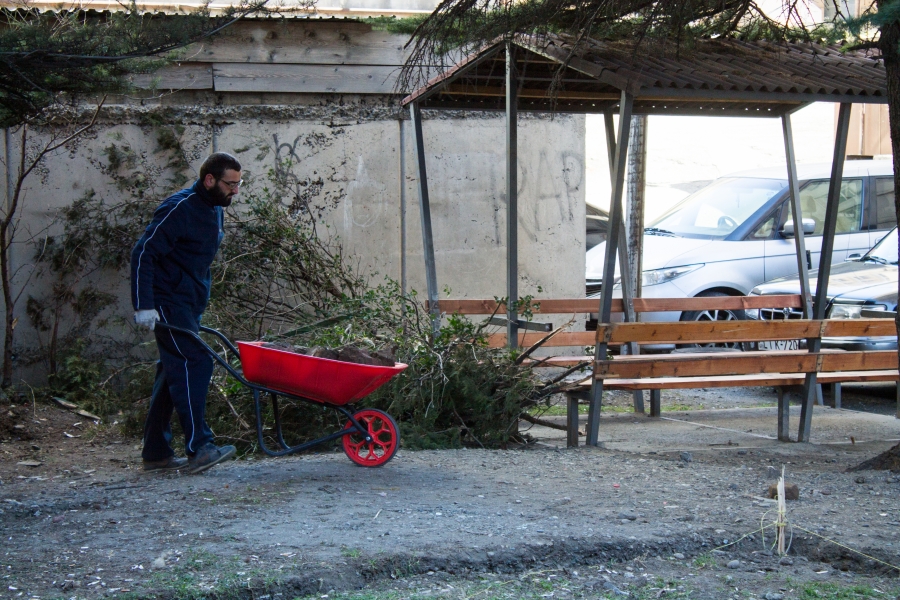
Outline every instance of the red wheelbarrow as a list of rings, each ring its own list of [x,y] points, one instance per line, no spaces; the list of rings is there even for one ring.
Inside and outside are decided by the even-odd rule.
[[[399,446],[399,429],[393,418],[384,411],[367,408],[356,410],[352,404],[368,395],[406,368],[405,364],[399,363],[392,367],[357,364],[298,354],[263,346],[264,342],[237,342],[238,348],[222,333],[214,329],[201,326],[199,331],[218,337],[227,348],[240,358],[243,374],[237,371],[195,332],[157,321],[156,326],[180,332],[197,340],[208,353],[239,382],[253,391],[258,442],[261,449],[269,456],[281,456],[302,451],[317,445],[341,438],[344,451],[353,462],[364,467],[377,467],[385,464],[393,457]],[[284,441],[279,412],[278,395],[305,402],[319,404],[342,413],[347,419],[345,426],[338,432],[291,447]],[[268,449],[263,436],[263,421],[260,398],[263,393],[269,394],[272,403],[276,438],[281,450]]]

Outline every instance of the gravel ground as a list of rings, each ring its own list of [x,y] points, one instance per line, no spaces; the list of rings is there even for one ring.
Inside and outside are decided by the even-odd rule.
[[[0,597],[23,598],[165,597],[520,598],[572,597],[697,598],[895,598],[899,592],[896,565],[900,565],[900,476],[885,472],[845,473],[845,469],[892,446],[888,441],[872,441],[837,447],[818,444],[725,447],[631,451],[597,448],[560,449],[547,442],[510,450],[402,451],[380,470],[355,467],[343,454],[330,452],[274,459],[253,456],[217,467],[200,476],[141,474],[137,441],[119,437],[113,427],[95,427],[81,417],[47,406],[3,407],[0,414],[15,414],[21,429],[0,431],[0,508]],[[765,492],[782,468],[800,490],[800,499],[787,503],[792,543],[786,559],[773,554],[775,511]],[[684,398],[664,397],[664,414],[690,399],[693,412],[723,393],[719,389]],[[770,390],[730,392],[748,407],[770,403]]]

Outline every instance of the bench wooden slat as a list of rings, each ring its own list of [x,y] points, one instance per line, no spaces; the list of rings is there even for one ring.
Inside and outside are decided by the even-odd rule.
[[[724,310],[736,310],[760,308],[801,308],[801,300],[799,295],[773,295],[769,296],[733,296],[682,298],[634,298],[634,310],[639,313],[646,312],[658,312],[719,309]],[[534,299],[532,310],[535,314],[595,313],[599,311],[599,299]],[[442,312],[449,314],[469,314],[476,315],[493,314],[496,309],[497,314],[505,314],[505,306],[497,310],[497,302],[492,299],[460,299],[458,300],[439,300],[439,307]],[[615,313],[624,313],[624,306],[621,299],[614,299],[611,311]]]
[[[801,373],[782,373],[774,374],[763,374],[731,376],[685,377],[665,377],[646,379],[608,379],[603,382],[603,390],[649,390],[717,388],[738,387],[773,387],[802,385],[806,376]],[[896,370],[862,371],[850,371],[830,373],[818,373],[817,382],[823,384],[837,383],[892,382],[900,380],[900,372]],[[570,391],[585,390],[590,389],[590,381],[571,386]]]
[[[593,346],[596,342],[596,336],[595,332],[559,332],[545,344],[544,347],[579,346]],[[518,336],[518,345],[522,348],[526,348],[536,343],[549,334],[541,333],[529,332]],[[499,348],[505,346],[507,337],[505,333],[496,333],[488,336],[488,345],[492,348]]]
[[[730,296],[708,297],[678,298],[642,298],[634,299],[634,308],[636,312],[700,311],[717,309],[724,310],[737,310],[767,308],[798,308],[802,306],[800,295],[771,295],[769,296]]]
[[[642,344],[655,343],[702,343],[801,339],[819,336],[821,325],[819,321],[801,320],[759,321],[748,320],[744,321],[733,320],[729,321],[699,321],[602,324],[598,326],[598,335],[605,337],[613,344],[620,344],[634,341]]]
[[[857,372],[849,371],[828,373],[824,372],[817,375],[817,381],[823,384],[841,382],[845,383],[860,382],[888,382],[900,380],[900,376],[898,376],[898,370],[871,371],[861,371]]]
[[[730,375],[743,375],[790,372],[799,374],[820,371],[854,371],[896,369],[898,364],[896,351],[871,351],[810,353],[806,351],[722,353],[699,357],[695,354],[670,355],[666,358],[650,355],[627,356],[619,359],[598,361],[595,370],[596,379],[623,378],[687,377]]]
[[[744,320],[718,321],[699,321],[599,324],[598,335],[608,337],[609,343],[616,345],[634,341],[642,344],[677,343],[713,343],[803,339],[818,338],[822,334],[834,337],[859,336],[891,336],[897,333],[892,319],[866,319],[830,320],[822,321],[812,320],[790,319],[769,321]]]
[[[897,331],[894,319],[835,319],[826,321],[824,336],[832,337],[875,336],[897,336]]]

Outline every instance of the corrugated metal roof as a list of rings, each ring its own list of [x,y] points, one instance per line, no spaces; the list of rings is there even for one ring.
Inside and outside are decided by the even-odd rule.
[[[300,4],[291,0],[282,0],[276,5],[286,11],[283,16],[288,17],[314,19],[353,19],[384,16],[392,16],[400,18],[426,15],[431,13],[440,0],[340,0],[332,2],[318,1],[314,10],[306,11],[288,12]],[[128,5],[114,0],[86,0],[71,2],[61,2],[57,0],[29,0],[27,7],[49,12],[77,10],[85,10],[119,12],[127,9]],[[198,0],[176,1],[161,1],[137,2],[141,12],[171,14],[178,14],[195,10],[204,6],[203,2]],[[214,1],[207,4],[211,14],[215,16],[234,6],[236,2]],[[16,10],[26,8],[20,3],[0,0],[0,7]]]
[[[676,51],[656,49],[647,42],[636,53],[634,43],[589,41],[576,54],[570,41],[559,36],[541,37],[522,35],[515,38],[517,70],[520,78],[519,111],[602,112],[618,105],[622,90],[634,95],[635,114],[660,114],[778,116],[809,102],[887,103],[885,70],[881,58],[812,44],[782,44],[728,40],[704,40]],[[504,43],[500,42],[464,59],[403,100],[405,104],[418,100],[423,108],[503,110],[505,101],[504,78],[506,54]],[[568,65],[560,76],[559,65]]]

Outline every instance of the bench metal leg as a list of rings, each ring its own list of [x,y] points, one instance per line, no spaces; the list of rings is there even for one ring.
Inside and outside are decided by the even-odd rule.
[[[578,437],[579,413],[579,401],[577,396],[573,394],[567,394],[567,447],[578,447],[579,443]]]
[[[641,414],[645,413],[644,399],[644,395],[643,390],[634,390],[633,395],[634,411]]]
[[[832,397],[834,404],[834,409],[840,409],[841,407],[842,400],[841,396],[842,392],[842,386],[841,382],[836,382],[832,384]]]
[[[895,417],[899,419],[900,419],[900,383],[899,381],[896,385],[896,393],[897,405]]]
[[[586,445],[591,446],[599,446],[599,425],[602,406],[603,381],[599,379],[595,379],[592,383],[590,394],[586,441]],[[605,346],[603,350],[605,353]]]
[[[822,384],[816,384],[816,403],[820,406],[824,406],[823,392],[822,388]]]
[[[791,441],[789,429],[789,419],[790,411],[789,401],[784,391],[783,387],[777,387],[778,406],[778,430],[777,434],[778,440],[787,442]]]
[[[661,417],[661,389],[650,389],[650,417]]]
[[[816,398],[816,373],[808,373],[806,381],[803,387],[803,393],[800,420],[797,441],[807,443],[810,439],[812,415]]]

